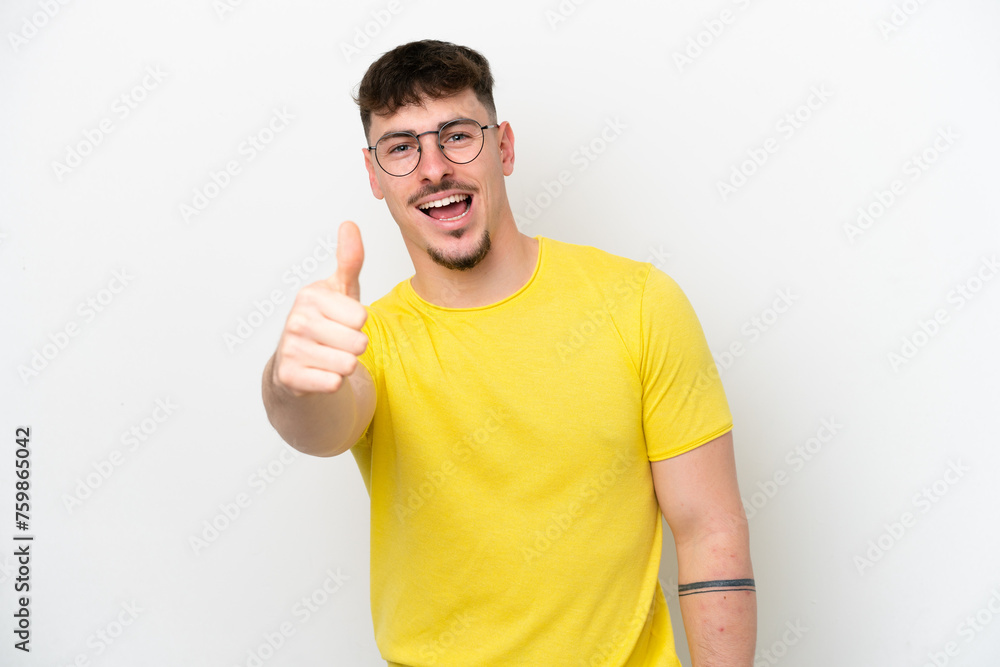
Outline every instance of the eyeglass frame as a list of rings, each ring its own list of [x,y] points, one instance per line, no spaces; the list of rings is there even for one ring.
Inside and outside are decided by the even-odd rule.
[[[458,162],[449,157],[440,143],[440,132],[453,123],[464,121],[475,123],[483,132],[487,129],[499,128],[503,123],[479,125],[479,121],[469,118],[456,118],[444,123],[436,130],[431,130],[416,134],[406,131],[390,132],[379,138],[375,145],[366,147],[369,152],[374,151],[377,147],[378,143],[387,137],[401,135],[407,135],[416,139],[418,158],[412,169],[404,174],[398,175],[391,173],[383,167],[378,159],[378,153],[374,153],[376,162],[385,173],[394,177],[404,177],[410,175],[419,165],[423,150],[420,138],[427,134],[438,134],[436,144],[445,158],[454,164],[468,164],[477,159],[485,144],[485,132],[479,150],[473,158],[464,162]]]

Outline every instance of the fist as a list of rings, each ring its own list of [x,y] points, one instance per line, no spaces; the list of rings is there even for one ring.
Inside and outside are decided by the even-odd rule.
[[[359,355],[365,351],[368,341],[361,329],[367,318],[367,313],[360,301],[359,275],[364,257],[360,231],[355,223],[346,220],[339,228],[336,256],[337,269],[330,277],[303,287],[296,297],[285,324],[277,349],[273,366],[273,382],[297,397],[312,393],[334,393],[357,367]]]

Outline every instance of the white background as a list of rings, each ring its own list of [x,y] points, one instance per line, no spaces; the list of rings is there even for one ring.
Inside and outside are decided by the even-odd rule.
[[[495,70],[497,110],[515,131],[517,163],[507,191],[524,232],[596,247],[657,265],[681,283],[701,318],[733,408],[740,484],[749,511],[759,608],[758,665],[995,666],[1000,657],[997,411],[998,253],[997,151],[1000,137],[1000,6],[989,1],[639,2],[528,3],[419,2],[344,4],[313,2],[48,2],[10,0],[0,8],[0,238],[2,501],[6,518],[0,539],[0,663],[7,665],[253,665],[262,645],[265,665],[379,665],[368,600],[368,499],[353,458],[293,457],[264,417],[258,382],[297,288],[293,265],[316,281],[334,270],[321,244],[345,218],[358,221],[366,247],[361,300],[370,304],[413,270],[388,210],[371,196],[362,162],[363,135],[351,94],[371,60],[400,43],[430,37],[463,43],[484,52]],[[32,426],[32,653],[14,651],[14,431]],[[668,533],[661,572],[684,662],[688,662],[676,599],[676,562]],[[232,159],[241,170],[193,216],[181,213]],[[250,160],[244,141],[268,128],[276,109],[294,117]],[[265,642],[284,622],[295,631],[274,653]],[[853,230],[861,207],[879,214]],[[572,179],[560,190],[552,185],[562,170]],[[89,143],[103,119],[112,131]],[[300,600],[323,600],[305,615]],[[121,439],[136,428],[145,440]],[[794,449],[812,446],[807,462]]]

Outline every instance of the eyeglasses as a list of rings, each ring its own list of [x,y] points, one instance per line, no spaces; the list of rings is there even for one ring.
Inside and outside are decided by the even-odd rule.
[[[388,174],[398,177],[406,176],[415,170],[420,160],[422,150],[419,138],[426,134],[437,134],[439,147],[446,158],[456,164],[466,164],[476,159],[482,150],[484,143],[484,130],[498,128],[499,124],[481,125],[476,120],[460,118],[445,123],[439,129],[416,134],[408,132],[396,132],[387,134],[381,137],[374,146],[367,146],[368,151],[374,151],[377,163]]]

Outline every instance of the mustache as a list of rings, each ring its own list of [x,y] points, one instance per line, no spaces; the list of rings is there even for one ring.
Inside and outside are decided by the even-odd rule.
[[[478,187],[468,184],[461,183],[457,181],[449,180],[444,180],[439,184],[433,185],[429,185],[423,188],[408,199],[408,205],[412,206],[416,205],[418,201],[426,197],[442,192],[450,190],[456,190],[472,194],[478,194]]]

